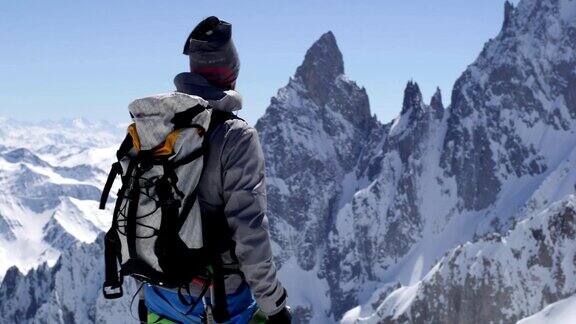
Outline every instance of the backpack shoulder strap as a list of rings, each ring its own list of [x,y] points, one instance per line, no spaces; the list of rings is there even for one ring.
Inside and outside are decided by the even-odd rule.
[[[212,131],[221,124],[225,123],[226,121],[236,119],[244,121],[245,120],[241,118],[234,114],[233,113],[224,111],[218,110],[213,109],[212,111],[210,123],[208,128],[208,132]]]
[[[111,169],[108,175],[107,180],[103,189],[100,200],[99,209],[104,210],[108,199],[109,193],[116,177],[122,173],[122,169],[119,162],[123,157],[127,155],[132,148],[133,144],[131,133],[127,133],[127,134],[116,153],[116,156],[118,161],[112,164]]]
[[[221,257],[221,252],[218,245],[214,246],[215,240],[222,235],[222,228],[228,226],[223,212],[215,215],[203,215],[202,219],[203,231],[207,232],[206,242],[208,246],[212,260],[213,269],[212,278],[213,284],[212,288],[213,292],[213,298],[212,302],[214,318],[219,322],[225,322],[230,319],[230,315],[227,309],[227,304],[225,288],[225,276],[230,273],[224,267]],[[209,144],[209,137],[212,132],[227,121],[236,119],[244,121],[245,120],[230,112],[217,110],[213,110],[209,127],[204,143],[205,147]],[[219,235],[215,236],[215,228],[219,228]]]
[[[128,131],[127,134],[124,139],[116,153],[116,156],[118,160],[120,160],[129,153],[133,146],[133,140],[131,135]]]

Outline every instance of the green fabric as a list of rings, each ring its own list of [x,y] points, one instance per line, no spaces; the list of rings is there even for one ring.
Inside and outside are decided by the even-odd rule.
[[[147,323],[150,324],[176,324],[176,322],[163,318],[162,318],[158,315],[152,312],[148,312]],[[267,316],[259,309],[254,315],[248,324],[265,324],[267,320]]]
[[[170,320],[162,318],[158,315],[154,313],[150,312],[148,312],[147,323],[150,324],[176,324],[176,323]]]
[[[249,324],[265,324],[267,320],[267,317],[265,313],[263,313],[259,308],[258,310],[254,315],[250,321]]]

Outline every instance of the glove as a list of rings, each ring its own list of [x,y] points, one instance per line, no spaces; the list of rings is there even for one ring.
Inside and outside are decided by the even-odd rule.
[[[273,315],[269,316],[266,322],[266,324],[290,324],[291,322],[292,317],[290,307],[286,306],[279,312]]]

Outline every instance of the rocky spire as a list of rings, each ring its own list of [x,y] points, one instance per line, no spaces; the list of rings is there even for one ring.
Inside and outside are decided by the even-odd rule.
[[[422,96],[421,92],[417,83],[411,80],[407,84],[404,93],[404,97],[402,109],[401,114],[403,115],[412,111],[416,112],[422,110],[423,103]]]
[[[342,54],[339,49],[334,34],[330,31],[328,31],[319,38],[308,50],[302,65],[297,70],[296,77],[300,77],[305,80],[310,80],[311,74],[314,73],[332,80],[339,75],[344,73],[344,64]]]
[[[336,78],[344,73],[344,66],[342,54],[338,47],[333,33],[329,31],[321,36],[309,49],[306,54],[303,62],[298,68],[295,75],[296,80],[299,80],[310,93],[312,98],[321,105],[326,103],[330,94],[330,90],[334,85]]]
[[[512,16],[514,12],[514,6],[511,2],[507,0],[505,3],[504,8],[504,19],[503,23],[502,30],[505,30],[511,25],[512,21]]]
[[[430,102],[430,106],[434,114],[434,118],[441,119],[443,115],[444,111],[444,104],[443,106],[441,91],[439,87],[438,86],[435,93],[432,97]]]

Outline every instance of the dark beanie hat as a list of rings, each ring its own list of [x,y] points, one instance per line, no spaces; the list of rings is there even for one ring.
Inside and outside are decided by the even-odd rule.
[[[239,72],[240,62],[233,42],[231,37],[232,27],[230,23],[221,20],[214,16],[205,19],[196,26],[189,36],[184,47],[183,53],[189,56],[191,72],[199,74],[206,78],[210,83],[217,87],[230,89],[234,87]]]

